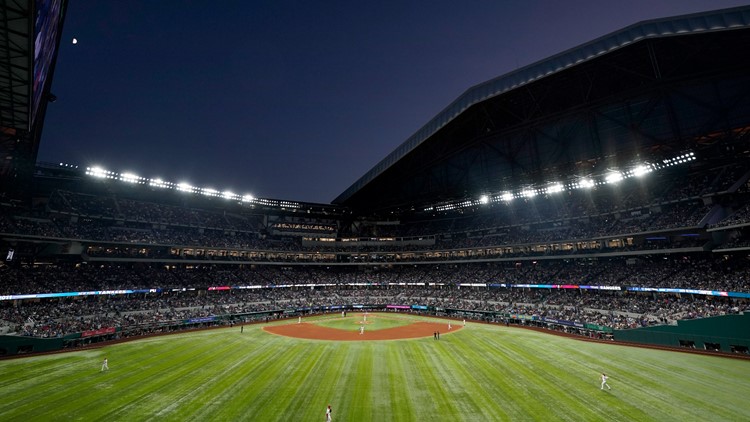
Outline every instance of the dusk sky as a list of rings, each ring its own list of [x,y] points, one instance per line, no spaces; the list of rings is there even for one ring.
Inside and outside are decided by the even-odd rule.
[[[329,203],[468,88],[643,20],[743,5],[746,1],[699,0],[641,1],[373,1],[154,1],[126,0],[96,1],[70,0],[52,88],[58,100],[48,106],[38,160],[87,166],[98,165],[111,170],[268,198]]]

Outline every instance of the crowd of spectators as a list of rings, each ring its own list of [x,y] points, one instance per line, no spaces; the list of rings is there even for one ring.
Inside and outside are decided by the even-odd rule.
[[[422,305],[442,309],[561,319],[572,322],[594,324],[618,329],[633,328],[657,324],[668,324],[681,319],[689,319],[731,314],[750,310],[750,302],[718,298],[688,295],[661,295],[569,290],[450,287],[373,286],[354,288],[350,286],[329,286],[315,289],[303,288],[281,288],[233,291],[195,291],[125,295],[32,301],[11,304],[3,303],[0,307],[0,322],[9,332],[21,335],[43,337],[61,337],[68,334],[113,327],[126,331],[155,324],[176,323],[194,318],[233,316],[257,312],[265,312],[326,306],[351,306],[357,304],[380,305]]]
[[[748,204],[744,204],[734,211],[727,217],[718,222],[711,226],[716,227],[725,227],[734,225],[738,225],[750,223],[750,207]]]
[[[159,267],[123,265],[58,265],[23,268],[0,267],[0,278],[10,281],[2,285],[1,295],[40,293],[134,289],[159,289],[150,293],[91,295],[46,299],[0,300],[0,319],[8,331],[34,336],[51,337],[108,327],[131,328],[150,324],[194,318],[317,306],[372,304],[422,305],[470,311],[497,312],[547,317],[619,328],[630,328],[657,323],[669,323],[675,320],[735,313],[750,308],[750,301],[689,294],[682,295],[595,290],[468,286],[471,282],[484,285],[547,284],[665,287],[750,292],[750,267],[745,259],[696,260],[689,257],[635,262],[619,259],[577,262],[557,261],[530,263],[399,266],[361,271],[346,267],[274,266],[240,267]],[[255,289],[207,290],[212,286],[263,286]]]
[[[204,288],[215,286],[326,285],[344,285],[357,284],[380,285],[404,283],[438,283],[456,285],[464,283],[507,284],[567,284],[675,288],[743,292],[750,292],[750,262],[744,256],[713,258],[709,255],[661,256],[659,257],[527,261],[487,263],[400,265],[376,267],[340,266],[258,265],[178,265],[89,263],[25,266],[0,266],[0,295],[131,289],[163,289]]]

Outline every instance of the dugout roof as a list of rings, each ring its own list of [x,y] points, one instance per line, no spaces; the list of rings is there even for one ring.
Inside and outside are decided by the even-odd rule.
[[[361,210],[402,211],[425,204],[459,199],[506,187],[512,183],[530,183],[572,171],[590,171],[590,167],[616,156],[621,160],[643,157],[665,149],[677,150],[720,133],[733,136],[750,126],[749,86],[750,6],[733,8],[641,22],[470,88],[341,194],[332,202]]]

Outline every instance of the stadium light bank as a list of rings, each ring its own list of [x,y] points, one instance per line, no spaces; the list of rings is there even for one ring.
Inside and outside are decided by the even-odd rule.
[[[436,211],[440,212],[480,206],[495,203],[508,203],[515,199],[526,198],[532,198],[539,195],[547,196],[563,192],[579,189],[590,189],[597,186],[609,184],[613,185],[634,177],[639,178],[653,172],[677,165],[686,163],[696,160],[695,152],[689,151],[674,157],[664,159],[651,163],[640,163],[630,166],[625,169],[610,169],[605,173],[584,178],[571,178],[571,181],[565,183],[559,182],[553,182],[543,186],[528,186],[511,191],[506,191],[494,194],[488,193],[483,194],[477,199],[466,199],[433,205],[422,209],[426,212]]]
[[[94,178],[105,179],[131,184],[148,186],[153,188],[168,189],[193,194],[197,194],[210,197],[222,198],[243,203],[257,204],[264,206],[288,208],[302,208],[300,203],[293,201],[280,200],[257,198],[250,194],[240,195],[228,190],[223,191],[208,187],[198,187],[186,182],[175,183],[158,178],[148,178],[140,176],[132,172],[124,172],[120,173],[108,170],[98,166],[86,167],[85,174]],[[64,162],[59,165],[63,166]]]

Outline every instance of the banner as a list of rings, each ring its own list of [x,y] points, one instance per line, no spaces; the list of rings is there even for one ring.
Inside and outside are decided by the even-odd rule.
[[[191,323],[198,323],[211,322],[216,320],[216,317],[211,316],[211,317],[192,318],[190,319],[185,320],[184,323],[190,324]]]
[[[106,327],[108,328],[104,328],[95,330],[85,331],[81,333],[81,337],[88,337],[100,335],[111,334],[115,333],[115,327]]]

